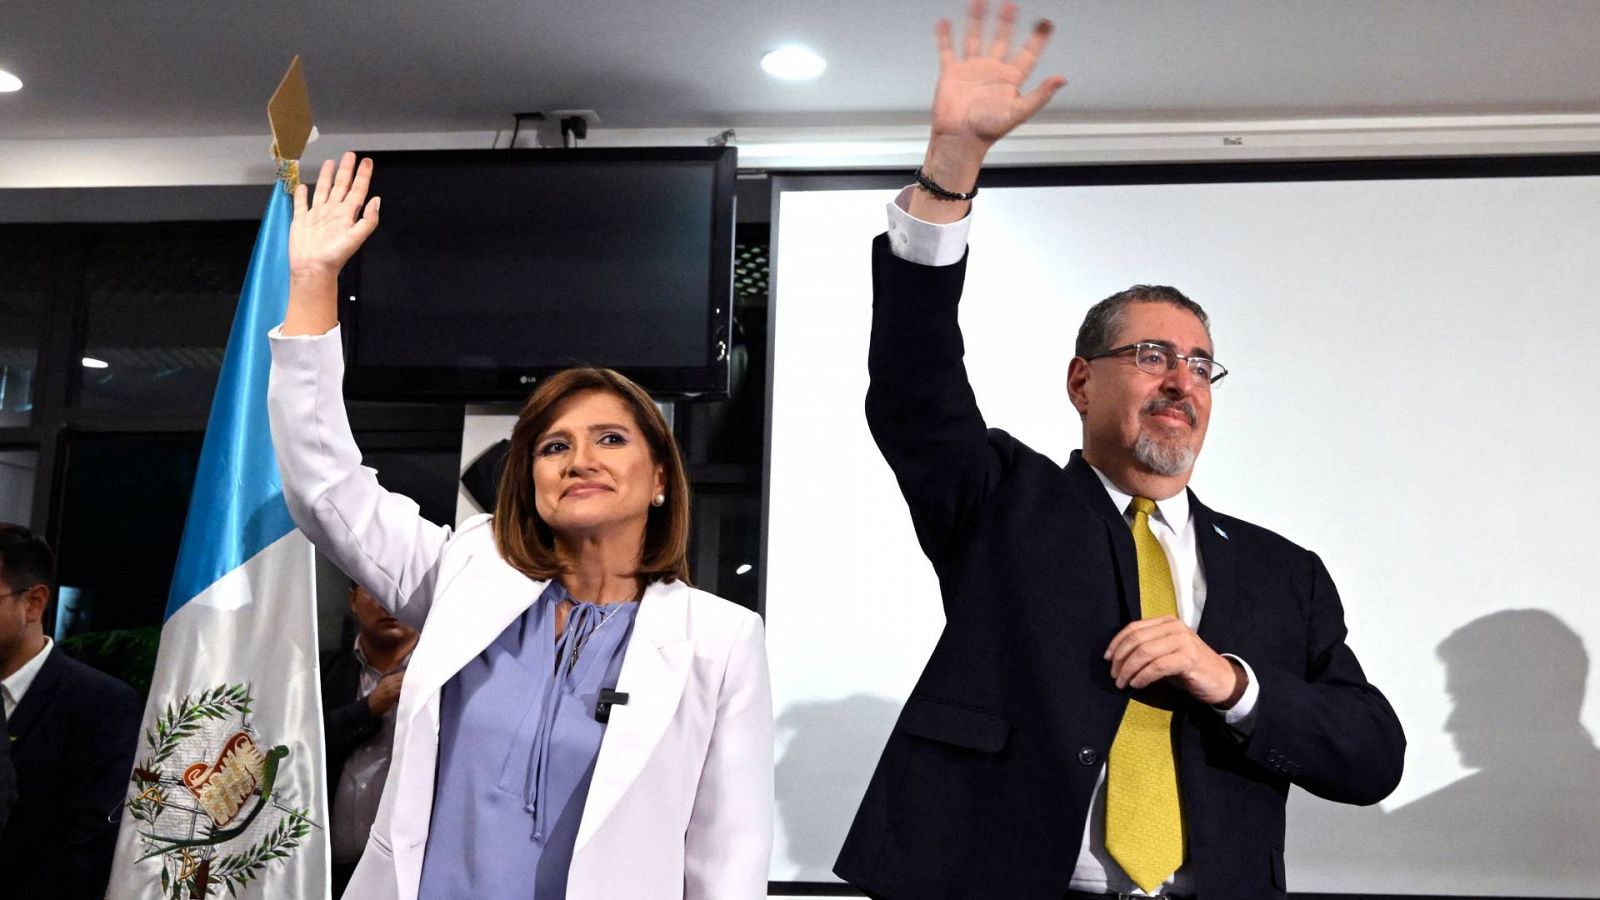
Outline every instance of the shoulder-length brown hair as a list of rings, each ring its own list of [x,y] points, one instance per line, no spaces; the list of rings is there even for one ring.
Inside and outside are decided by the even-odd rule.
[[[685,469],[673,435],[658,407],[640,386],[614,370],[602,368],[572,368],[557,373],[540,384],[528,398],[516,422],[498,486],[493,532],[498,551],[508,563],[534,580],[550,580],[567,571],[556,555],[553,532],[537,513],[532,473],[534,444],[549,427],[567,399],[586,391],[601,391],[618,397],[632,414],[649,447],[653,462],[663,467],[665,504],[649,509],[639,567],[635,574],[644,585],[660,580],[688,582],[687,548],[689,532],[690,491]]]

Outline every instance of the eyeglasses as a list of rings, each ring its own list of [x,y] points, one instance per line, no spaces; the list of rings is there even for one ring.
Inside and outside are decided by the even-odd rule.
[[[22,595],[27,593],[31,588],[31,587],[27,589],[0,593],[0,599],[8,598]]]
[[[1091,361],[1132,352],[1135,365],[1142,371],[1155,375],[1164,375],[1175,369],[1181,360],[1186,365],[1192,375],[1203,385],[1209,387],[1222,380],[1228,372],[1227,368],[1208,357],[1182,355],[1162,343],[1142,342],[1110,349],[1086,358]]]

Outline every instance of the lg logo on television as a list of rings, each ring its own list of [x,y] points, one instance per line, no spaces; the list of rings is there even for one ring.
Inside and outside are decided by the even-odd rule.
[[[531,384],[537,381],[537,376],[523,375],[519,377],[519,382],[524,385]]]

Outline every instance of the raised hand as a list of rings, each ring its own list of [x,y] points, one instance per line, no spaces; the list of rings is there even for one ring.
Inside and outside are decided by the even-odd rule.
[[[1054,29],[1048,19],[1037,22],[1022,46],[1012,51],[1011,42],[1019,8],[1012,2],[1004,2],[996,18],[994,33],[986,39],[984,32],[987,5],[985,0],[972,0],[960,51],[955,45],[949,20],[940,20],[936,29],[941,69],[935,91],[930,142],[922,167],[924,174],[945,190],[962,193],[973,191],[983,160],[992,144],[1037,113],[1067,81],[1059,75],[1046,78],[1026,94],[1022,90]],[[908,211],[916,218],[935,223],[955,222],[967,213],[968,203],[938,198],[922,190],[914,192]]]
[[[1024,45],[1013,52],[1010,45],[1019,7],[1007,1],[1000,7],[993,36],[984,41],[985,0],[973,0],[969,9],[961,52],[955,49],[950,21],[941,19],[936,26],[940,64],[933,109],[933,136],[950,137],[974,142],[985,149],[1031,117],[1067,82],[1062,76],[1050,76],[1025,95],[1022,89],[1050,38],[1054,25],[1048,20],[1037,21]]]
[[[358,168],[355,153],[345,152],[336,168],[332,160],[323,163],[314,191],[303,183],[295,188],[294,213],[289,235],[290,295],[282,332],[285,336],[324,334],[337,324],[337,276],[344,266],[378,225],[380,198],[366,199],[373,165],[370,159],[362,160]]]
[[[371,159],[363,159],[357,167],[355,153],[345,152],[336,169],[332,160],[323,162],[314,191],[302,182],[295,190],[293,220],[290,230],[288,249],[291,277],[335,276],[377,226],[380,200],[377,196],[367,200],[372,168]]]

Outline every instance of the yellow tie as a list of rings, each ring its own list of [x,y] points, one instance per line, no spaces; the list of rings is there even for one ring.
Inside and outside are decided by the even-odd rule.
[[[1185,841],[1171,733],[1171,711],[1130,698],[1109,754],[1106,799],[1106,849],[1138,887],[1151,894],[1183,863]],[[1133,515],[1132,532],[1137,554],[1142,619],[1177,614],[1175,593],[1167,557],[1150,527],[1149,516],[1156,509],[1152,500],[1140,497],[1132,500]]]

